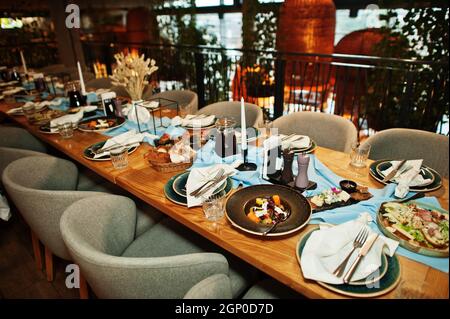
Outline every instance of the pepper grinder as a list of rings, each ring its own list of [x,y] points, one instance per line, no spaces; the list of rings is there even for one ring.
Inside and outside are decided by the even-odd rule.
[[[282,171],[280,181],[284,184],[288,185],[287,184],[293,181],[294,177],[293,178],[292,166],[294,157],[294,153],[287,149],[286,148],[283,152],[283,169]]]
[[[298,174],[296,177],[295,182],[295,186],[298,188],[303,189],[307,188],[309,184],[308,173],[308,168],[310,160],[309,156],[304,154],[298,154],[297,160],[298,166]]]

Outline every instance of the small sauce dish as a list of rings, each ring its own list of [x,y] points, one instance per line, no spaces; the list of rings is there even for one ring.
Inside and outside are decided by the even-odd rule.
[[[343,180],[339,182],[341,189],[347,192],[348,193],[352,193],[357,191],[357,183],[353,181],[349,180]]]

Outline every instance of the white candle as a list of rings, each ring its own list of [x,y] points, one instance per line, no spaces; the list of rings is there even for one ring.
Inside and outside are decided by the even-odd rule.
[[[21,60],[22,64],[24,73],[26,74],[28,73],[27,70],[26,62],[24,57],[23,52],[21,49],[20,52]]]
[[[81,93],[82,95],[86,95],[86,93],[84,81],[82,72],[80,63],[79,62],[78,60],[77,63],[77,64],[79,76],[80,81]]]
[[[247,150],[247,139],[246,124],[245,109],[245,105],[243,97],[241,99],[241,136],[242,150]]]

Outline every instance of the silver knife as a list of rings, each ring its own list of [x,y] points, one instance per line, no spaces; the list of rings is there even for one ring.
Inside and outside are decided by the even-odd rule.
[[[367,255],[373,245],[379,236],[378,234],[372,234],[366,241],[360,250],[357,257],[345,275],[343,279],[344,283],[349,283],[355,271],[363,257]]]
[[[402,160],[397,166],[397,167],[390,172],[382,181],[384,183],[385,183],[389,181],[393,178],[394,178],[397,173],[407,161],[408,160]]]
[[[224,174],[220,179],[215,182],[214,182],[210,185],[206,187],[193,197],[199,197],[203,195],[218,185],[219,185],[231,175],[233,173],[226,173],[228,174]]]

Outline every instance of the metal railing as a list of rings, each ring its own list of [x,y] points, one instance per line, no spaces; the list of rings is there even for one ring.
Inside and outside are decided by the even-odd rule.
[[[134,50],[156,60],[159,68],[152,79],[159,83],[163,89],[189,89],[197,92],[199,99],[199,107],[218,101],[239,99],[242,95],[246,101],[260,105],[272,119],[294,111],[317,111],[337,114],[352,120],[359,130],[368,129],[380,130],[392,127],[404,127],[421,129],[435,132],[443,129],[442,123],[449,110],[448,91],[449,76],[447,62],[422,61],[338,54],[331,55],[233,49],[200,46],[124,43],[83,42],[83,46],[87,65],[92,66],[94,62],[105,63],[111,75],[115,53]]]

